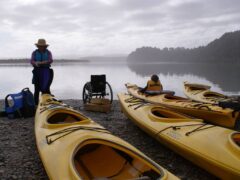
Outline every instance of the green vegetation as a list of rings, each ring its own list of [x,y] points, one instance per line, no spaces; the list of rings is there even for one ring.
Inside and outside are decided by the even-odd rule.
[[[240,31],[236,31],[234,32],[230,32],[226,33],[219,38],[209,43],[208,45],[199,47],[198,48],[188,49],[182,47],[172,48],[164,48],[162,49],[150,47],[143,47],[137,49],[128,56],[128,62],[131,63],[140,62],[138,63],[155,62],[180,62],[187,63],[185,62],[192,63],[220,63],[218,62],[225,63],[240,63]]]

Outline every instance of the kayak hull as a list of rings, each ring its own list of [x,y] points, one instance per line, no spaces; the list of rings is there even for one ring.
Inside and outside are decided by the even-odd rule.
[[[190,99],[199,102],[207,103],[212,104],[217,104],[221,101],[224,101],[231,100],[231,99],[224,95],[210,90],[211,87],[206,85],[200,84],[191,83],[187,82],[184,82],[184,94]]]
[[[150,177],[159,177],[163,179],[177,179],[175,176],[158,165],[138,150],[118,137],[112,135],[109,131],[77,111],[66,105],[56,100],[50,95],[42,95],[35,117],[35,130],[36,142],[41,159],[49,178],[54,180],[63,179],[90,179],[107,178],[111,177],[111,179],[129,179],[141,176],[145,177],[148,171]],[[139,171],[133,169],[138,167]],[[142,171],[142,175],[138,173]]]
[[[127,101],[131,96],[123,94],[118,94],[122,110],[126,116],[144,131],[172,150],[199,166],[218,177],[224,179],[240,179],[240,146],[235,143],[231,138],[234,133],[240,134],[238,132],[228,129],[203,123],[203,121],[198,119],[194,119],[187,116],[183,117],[175,118],[164,116],[166,117],[160,117],[160,113],[156,113],[156,111],[162,112],[177,113],[162,106],[152,105],[147,105],[137,108],[131,106],[131,102]]]
[[[136,85],[128,84],[126,85],[129,95],[130,93],[133,97],[141,99],[148,102],[164,106],[172,109],[179,112],[198,118],[203,119],[207,122],[221,126],[230,128],[234,129],[237,125],[240,120],[240,113],[229,108],[223,108],[216,105],[208,104],[204,103],[194,102],[191,100],[184,98],[176,96],[162,95],[148,96],[142,93],[138,93],[138,88]]]

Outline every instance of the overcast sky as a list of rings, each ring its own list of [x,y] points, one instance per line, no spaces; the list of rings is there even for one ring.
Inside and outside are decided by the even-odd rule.
[[[0,58],[29,57],[32,52],[35,48],[34,43],[36,43],[38,38],[45,38],[50,45],[49,48],[52,52],[54,57],[59,58],[75,57],[74,58],[92,55],[98,55],[127,54],[139,47],[145,46],[162,47],[187,47],[191,48],[205,45],[209,42],[221,36],[225,32],[240,30],[240,0],[0,0],[0,38],[1,42],[0,51]]]

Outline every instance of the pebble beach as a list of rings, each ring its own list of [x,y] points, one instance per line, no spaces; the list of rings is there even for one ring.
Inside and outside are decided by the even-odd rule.
[[[119,102],[116,99],[113,103],[111,113],[103,113],[84,111],[82,101],[78,100],[63,100],[63,102],[73,107],[103,126],[115,135],[127,141],[140,150],[160,165],[174,174],[181,179],[204,180],[217,179],[217,178],[170,150],[149,136],[141,130],[128,119],[124,115],[121,111]],[[48,180],[48,177],[41,162],[35,142],[34,125],[34,118],[18,119],[9,119],[5,117],[1,117],[0,120],[0,180],[11,179],[44,179]],[[1,99],[0,104],[0,109],[3,111],[4,103]]]

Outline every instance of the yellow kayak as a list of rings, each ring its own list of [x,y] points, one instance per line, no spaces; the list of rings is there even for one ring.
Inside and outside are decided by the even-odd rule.
[[[187,82],[184,82],[184,93],[188,98],[193,100],[195,101],[212,104],[217,104],[221,101],[228,101],[232,99],[224,95],[210,90],[211,87],[206,85],[200,84],[191,83]]]
[[[123,113],[143,130],[163,144],[182,156],[208,171],[209,172],[222,179],[240,179],[240,133],[229,129],[205,123],[199,119],[194,119],[164,107],[152,104],[147,104],[141,101],[137,100],[126,94],[118,94]]]
[[[93,121],[77,111],[55,99],[50,95],[44,94],[41,98],[36,114],[35,121],[35,130],[36,142],[40,156],[46,171],[50,179],[57,180],[63,179],[70,180],[80,179],[89,180],[111,179],[115,180],[132,179],[138,180],[149,179],[179,179],[155,163],[134,147],[121,139],[113,135],[103,127]]]
[[[214,124],[225,127],[232,128],[237,128],[239,127],[240,119],[240,114],[239,112],[229,108],[223,108],[216,105],[204,103],[197,102],[193,102],[192,100],[181,97],[168,95],[166,94],[150,96],[142,93],[139,93],[138,88],[136,85],[127,83],[126,85],[128,93],[132,95],[132,96],[146,101],[152,103],[158,104],[175,110],[179,112],[199,118],[211,123]]]

